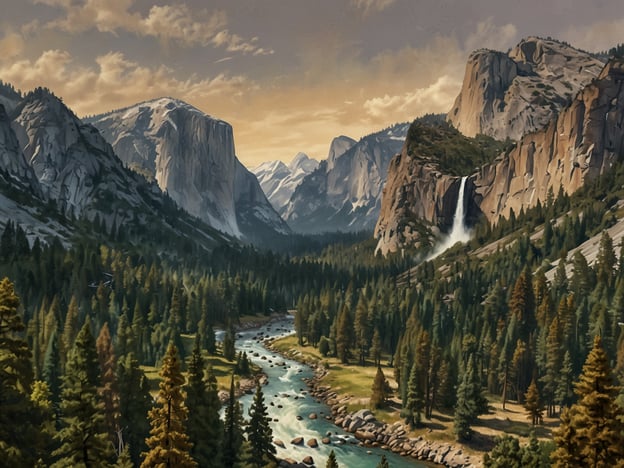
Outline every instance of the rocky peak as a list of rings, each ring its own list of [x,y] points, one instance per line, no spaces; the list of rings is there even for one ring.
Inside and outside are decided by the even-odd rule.
[[[95,128],[80,121],[72,111],[64,105],[62,101],[47,90],[39,88],[28,94],[12,112],[12,126],[26,161],[32,168],[40,184],[46,198],[55,200],[61,210],[79,216],[93,200],[94,193],[104,188],[97,183],[106,173],[116,173],[115,181],[119,183],[120,191],[124,192],[130,188],[123,188],[128,182],[119,172],[121,165],[110,147]]]
[[[280,214],[290,199],[296,188],[306,176],[317,168],[319,163],[305,154],[300,152],[295,156],[291,162],[287,165],[280,161],[265,162],[252,170],[259,182],[264,192],[272,205]]]
[[[556,194],[560,187],[569,194],[575,191],[588,181],[611,169],[624,152],[624,135],[621,128],[624,117],[624,60],[612,60],[606,65],[597,78],[587,85],[558,116],[554,117],[542,130],[525,135],[511,151],[502,155],[494,164],[483,167],[474,177],[478,202],[485,216],[493,222],[500,216],[508,216],[512,209],[517,213],[523,208],[534,206],[538,200],[545,201],[550,188]]]
[[[292,173],[296,173],[299,169],[306,173],[310,173],[317,168],[319,163],[314,159],[310,158],[306,153],[299,152],[288,165],[288,167]]]
[[[507,54],[483,49],[473,52],[468,60],[461,90],[447,119],[466,136],[473,136],[482,133],[501,140],[508,138],[518,140],[526,133],[541,129],[555,115],[587,84],[597,77],[604,64],[600,59],[591,54],[554,40],[530,37],[523,40]]]
[[[17,105],[21,101],[22,97],[20,93],[14,89],[12,85],[5,83],[0,80],[0,104],[3,105],[7,113],[10,113]]]
[[[2,104],[0,104],[0,165],[3,171],[13,184],[25,188],[38,197],[42,197],[42,192],[38,181],[32,169],[25,160],[17,138],[11,126],[11,121]]]
[[[257,180],[236,159],[232,126],[227,122],[211,117],[193,106],[177,99],[165,97],[141,103],[89,119],[111,143],[117,154],[127,166],[153,180],[181,207],[216,229],[239,238],[243,236],[254,237],[257,227],[263,223],[269,223],[266,230],[281,233],[289,230],[286,225],[273,210],[263,194]],[[247,231],[239,225],[239,220],[243,220]],[[244,186],[237,187],[237,181]]]
[[[338,231],[351,231],[372,230],[379,212],[382,189],[386,180],[387,169],[391,158],[401,150],[409,124],[398,124],[391,127],[364,137],[357,141],[345,136],[335,137],[331,143],[327,159],[320,162],[318,168],[306,176],[297,187],[281,213],[294,231],[304,233],[316,233]]]
[[[236,161],[232,127],[227,123],[209,116],[183,101],[165,97],[141,103],[89,119],[110,143],[121,160],[130,168],[157,182],[158,186],[187,211],[205,221],[210,225],[228,234],[240,237],[241,233],[236,221],[234,194],[235,171]]]
[[[335,160],[344,153],[357,143],[355,139],[342,135],[334,138],[331,142],[327,159],[327,171],[331,170],[334,166]]]

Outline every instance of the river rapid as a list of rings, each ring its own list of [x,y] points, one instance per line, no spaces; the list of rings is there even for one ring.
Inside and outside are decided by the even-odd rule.
[[[245,351],[252,362],[261,367],[268,378],[268,384],[262,387],[274,438],[283,441],[285,448],[277,447],[277,456],[282,459],[290,458],[300,462],[307,456],[311,456],[316,467],[323,468],[330,452],[333,448],[340,468],[375,468],[384,453],[392,468],[412,468],[429,466],[417,461],[403,457],[382,449],[358,446],[358,441],[351,435],[324,418],[332,413],[327,405],[320,403],[309,395],[308,389],[303,379],[313,377],[313,371],[309,366],[287,359],[266,349],[262,341],[267,338],[278,338],[294,333],[293,317],[287,317],[260,327],[237,332],[236,349]],[[244,408],[244,417],[248,418],[248,409],[253,399],[253,395],[244,395],[239,399]],[[311,448],[306,444],[312,437],[318,441],[318,448]],[[302,437],[304,441],[303,445],[294,445],[290,442],[297,437]],[[329,436],[332,442],[326,445],[320,440]],[[311,413],[317,414],[317,419],[308,418]]]

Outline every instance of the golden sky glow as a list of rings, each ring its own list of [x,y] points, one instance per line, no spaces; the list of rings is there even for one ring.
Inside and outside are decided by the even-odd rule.
[[[343,134],[356,139],[397,122],[409,121],[427,112],[448,112],[460,87],[467,55],[476,48],[485,47],[506,50],[527,35],[553,36],[590,51],[603,50],[623,41],[624,15],[620,0],[579,1],[573,0],[527,0],[523,1],[479,0],[227,0],[151,1],[139,0],[10,0],[0,20],[0,79],[26,91],[37,86],[47,86],[80,116],[95,114],[161,96],[177,97],[233,125],[238,158],[249,167],[274,158],[289,161],[300,151],[318,159],[325,159],[331,138]]]

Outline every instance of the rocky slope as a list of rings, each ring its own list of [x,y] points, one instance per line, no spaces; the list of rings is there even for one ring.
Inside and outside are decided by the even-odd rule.
[[[283,212],[284,218],[294,231],[302,233],[315,233],[335,231],[351,231],[372,230],[378,215],[381,201],[381,193],[385,180],[390,159],[401,149],[409,124],[399,124],[382,131],[365,137],[356,143],[346,137],[339,137],[333,140],[327,159],[322,161],[317,169],[305,177],[293,194]]]
[[[561,186],[566,193],[573,193],[586,182],[611,169],[624,153],[624,60],[612,60],[604,68],[597,79],[588,84],[560,114],[554,118],[540,131],[525,135],[511,151],[502,155],[495,163],[485,166],[471,178],[476,187],[475,199],[485,216],[493,222],[501,215],[508,216],[512,208],[517,214],[521,208],[535,205],[538,200],[545,201],[550,189],[556,194]]]
[[[494,158],[501,146],[489,138],[472,139],[462,135],[455,129],[445,124],[427,125],[415,121],[411,126],[400,154],[394,157],[389,165],[387,181],[383,193],[381,209],[374,235],[378,240],[377,251],[385,255],[390,252],[396,252],[405,245],[419,245],[424,242],[429,244],[441,230],[446,231],[451,227],[458,200],[461,177],[457,172],[470,171],[475,165]],[[463,200],[467,224],[472,224],[479,218],[480,211],[474,200],[475,185],[471,179],[466,181]]]
[[[262,193],[257,181],[240,163],[235,155],[232,127],[226,122],[210,117],[187,103],[169,98],[161,98],[88,119],[110,143],[121,160],[129,167],[156,181],[159,187],[164,191],[185,210],[203,220],[211,226],[233,236],[251,238],[255,236],[254,227],[260,226],[281,234],[289,233],[289,229],[273,209]],[[236,187],[237,181],[244,186]]]
[[[288,165],[280,161],[272,161],[263,163],[250,171],[256,176],[256,177],[268,199],[276,211],[281,214],[285,206],[289,201],[297,186],[302,182],[303,178],[315,170],[319,164],[315,159],[309,158],[305,153],[298,153]]]
[[[540,130],[525,135],[519,142],[500,154],[494,161],[483,165],[469,177],[466,186],[468,201],[468,212],[473,218],[481,214],[491,221],[496,221],[501,216],[508,216],[512,209],[517,213],[523,208],[534,206],[538,200],[545,201],[551,189],[555,195],[561,187],[565,193],[572,193],[588,181],[610,170],[624,153],[624,61],[615,59],[607,64],[596,79],[587,84],[559,114],[555,116]],[[453,204],[453,192],[457,179],[453,180],[448,171],[440,171],[439,167],[408,154],[405,149],[391,164],[380,216],[375,232],[378,239],[378,250],[385,254],[422,238],[413,228],[423,222],[439,226],[448,221],[447,200]]]
[[[58,235],[63,242],[70,243],[73,233],[84,229],[84,221],[97,221],[96,228],[107,232],[82,232],[87,235],[106,235],[114,227],[123,226],[128,240],[144,242],[147,236],[152,242],[165,237],[190,240],[207,249],[228,241],[215,231],[176,207],[154,183],[150,183],[141,176],[125,168],[110,146],[93,126],[83,123],[61,100],[45,89],[39,88],[24,96],[14,107],[9,115],[0,104],[0,205],[0,228],[10,219],[20,225],[31,239],[36,236],[45,239]]]
[[[447,119],[466,136],[474,136],[480,133],[502,140],[509,138],[517,140],[525,134],[541,128],[574,98],[581,89],[599,74],[604,65],[603,61],[595,56],[554,40],[530,37],[523,40],[507,54],[484,49],[473,52],[467,62],[462,88]]]

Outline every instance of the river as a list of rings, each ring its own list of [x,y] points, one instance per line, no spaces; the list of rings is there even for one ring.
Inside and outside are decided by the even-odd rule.
[[[264,347],[262,342],[264,338],[285,336],[294,333],[292,318],[284,318],[261,327],[237,332],[236,349],[246,351],[251,361],[259,366],[268,377],[268,384],[262,387],[274,437],[284,442],[285,448],[276,447],[278,458],[291,458],[300,462],[308,455],[312,456],[317,468],[324,468],[330,451],[334,450],[339,466],[343,468],[375,468],[379,462],[381,455],[385,454],[392,468],[424,468],[429,465],[376,448],[360,447],[353,436],[323,418],[332,412],[327,405],[319,403],[308,394],[308,388],[302,379],[313,377],[313,371],[309,366],[290,360],[271,352]],[[306,445],[296,446],[289,442],[296,437],[303,437],[306,443],[310,438],[316,438],[319,444],[318,448],[311,448]],[[244,395],[240,400],[244,408],[244,416],[248,418],[248,409],[253,399],[253,395]],[[332,444],[324,445],[320,440],[331,432]],[[316,413],[319,417],[315,420],[309,418],[310,413]]]

